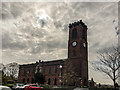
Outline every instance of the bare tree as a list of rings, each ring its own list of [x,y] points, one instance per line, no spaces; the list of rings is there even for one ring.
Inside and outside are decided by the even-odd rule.
[[[13,79],[18,77],[19,67],[20,66],[16,63],[10,63],[6,65],[5,65],[3,69],[4,74],[7,76],[11,76]]]
[[[120,67],[120,52],[118,48],[112,47],[114,48],[111,48],[103,50],[105,52],[100,53],[99,51],[98,53],[99,57],[98,55],[99,61],[97,61],[93,62],[93,67],[94,65],[95,70],[97,70],[104,73],[108,76],[109,76],[111,80],[112,80],[114,85],[114,89],[116,89],[116,85],[118,77],[120,77],[120,73],[118,71]]]

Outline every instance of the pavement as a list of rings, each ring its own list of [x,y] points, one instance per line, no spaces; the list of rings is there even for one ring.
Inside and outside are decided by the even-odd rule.
[[[87,88],[74,88],[76,89],[72,89],[75,90],[90,90]]]

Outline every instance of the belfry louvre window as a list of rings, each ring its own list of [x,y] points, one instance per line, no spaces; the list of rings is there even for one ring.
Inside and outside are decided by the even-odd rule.
[[[76,56],[76,52],[77,51],[73,50],[73,56]]]
[[[86,34],[85,29],[83,29],[82,36],[83,39],[86,39]]]
[[[72,37],[74,40],[77,36],[77,29],[75,27],[72,31]]]

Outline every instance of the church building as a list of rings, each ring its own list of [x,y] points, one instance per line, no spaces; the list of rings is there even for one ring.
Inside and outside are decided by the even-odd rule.
[[[37,72],[41,72],[45,77],[45,84],[48,85],[53,85],[51,86],[55,85],[59,85],[61,84],[60,79],[61,77],[62,67],[64,63],[64,60],[60,60],[48,61],[44,62],[40,60],[38,60],[40,61],[35,63],[29,64],[20,65],[19,69],[19,73],[18,80],[20,83],[29,84],[34,83],[34,74]]]
[[[55,85],[59,86],[63,84],[62,81],[62,73],[64,70],[64,62],[69,59],[70,60],[73,67],[74,67],[74,71],[79,79],[79,83],[78,84],[82,86],[88,86],[88,51],[87,34],[87,27],[80,19],[80,21],[69,24],[69,32],[68,49],[68,58],[65,60],[60,60],[46,61],[40,61],[35,63],[29,64],[20,65],[19,72],[18,81],[22,83],[33,83],[34,81],[34,74],[39,68],[39,71],[43,73],[45,76],[45,84],[52,85],[52,86]]]

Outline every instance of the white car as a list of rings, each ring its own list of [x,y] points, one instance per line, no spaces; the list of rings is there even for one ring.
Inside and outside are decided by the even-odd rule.
[[[0,90],[12,90],[12,89],[6,86],[0,86]]]
[[[25,88],[25,86],[30,86],[28,85],[23,85],[22,88]]]
[[[22,89],[24,85],[25,84],[16,83],[18,84],[16,84],[11,88],[16,89]]]

